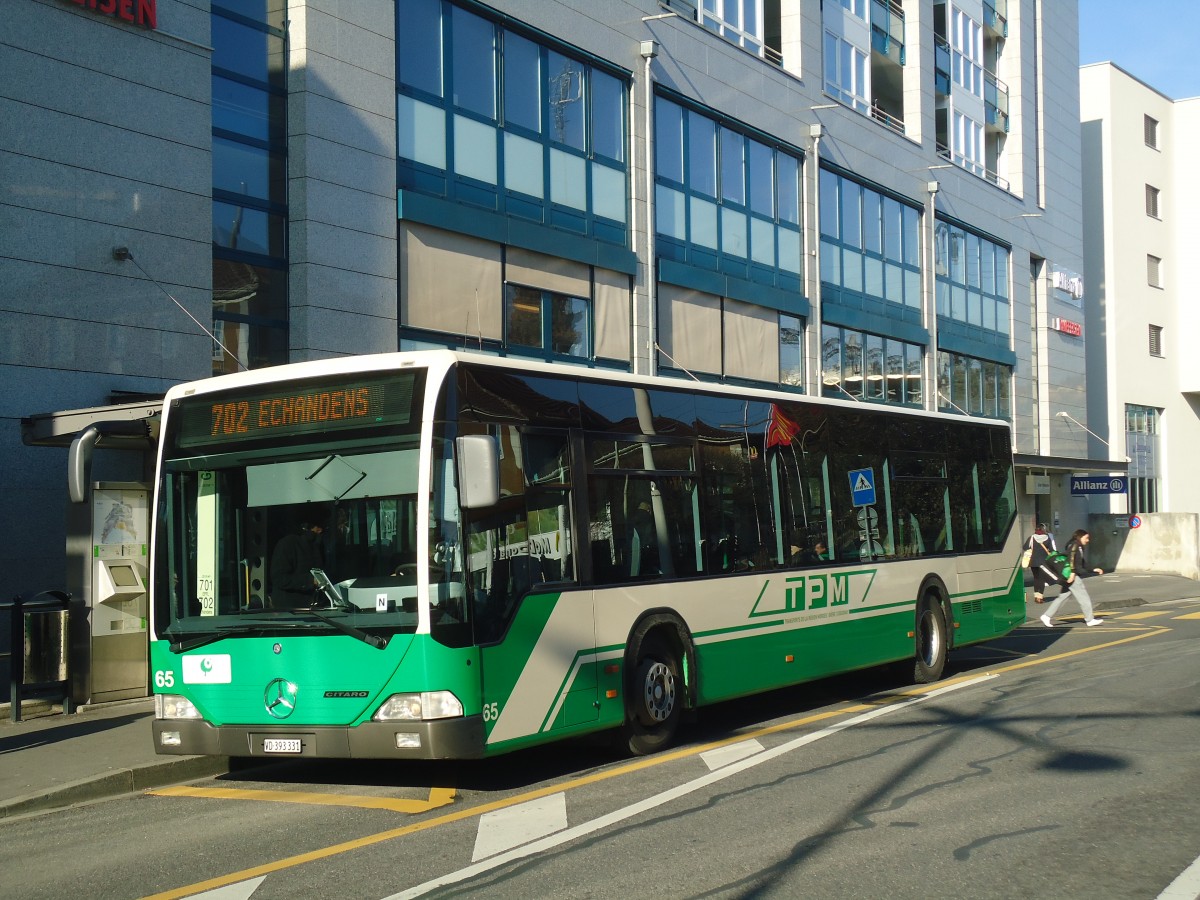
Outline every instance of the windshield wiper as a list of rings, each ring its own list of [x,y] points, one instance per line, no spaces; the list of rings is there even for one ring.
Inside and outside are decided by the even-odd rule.
[[[228,630],[222,630],[189,638],[171,642],[169,648],[172,653],[180,654],[220,640],[225,637],[230,633]]]
[[[179,654],[210,644],[235,634],[244,634],[271,628],[294,628],[303,627],[300,623],[288,622],[272,622],[268,624],[257,622],[225,626],[186,637],[181,635],[175,640],[169,629],[163,631],[163,636],[173,639],[168,648],[172,653]]]
[[[314,616],[339,631],[360,640],[368,645],[377,649],[385,649],[389,639],[370,634],[334,616],[331,611],[320,608],[310,608],[306,610],[300,609],[287,610],[296,615],[302,615],[306,614]]]

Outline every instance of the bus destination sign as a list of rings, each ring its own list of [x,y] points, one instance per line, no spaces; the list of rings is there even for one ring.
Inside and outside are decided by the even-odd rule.
[[[268,390],[231,392],[188,398],[181,401],[177,412],[181,416],[177,444],[184,447],[313,434],[327,431],[408,424],[412,417],[414,373],[333,385],[327,381],[272,385]]]

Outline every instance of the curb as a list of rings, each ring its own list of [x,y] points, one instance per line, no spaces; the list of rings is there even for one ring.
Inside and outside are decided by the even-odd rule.
[[[192,756],[158,762],[142,766],[117,770],[96,777],[79,780],[20,797],[0,801],[0,820],[56,809],[191,780],[225,774],[231,769],[229,757]]]

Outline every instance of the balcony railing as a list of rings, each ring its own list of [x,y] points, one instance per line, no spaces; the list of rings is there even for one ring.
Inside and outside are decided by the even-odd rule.
[[[892,0],[872,0],[871,13],[872,45],[875,50],[899,65],[905,65],[905,22],[903,9]]]
[[[984,9],[983,22],[984,26],[996,35],[1002,38],[1007,38],[1008,32],[1008,25],[1007,21],[1008,5],[1007,0],[984,0]]]
[[[1010,182],[994,171],[986,168],[984,164],[955,153],[950,147],[939,141],[936,145],[936,151],[938,156],[995,185],[1006,191],[1010,191]]]
[[[870,112],[871,117],[900,134],[905,134],[905,128],[903,119],[888,113],[878,106],[872,105]]]
[[[935,36],[935,63],[934,68],[935,86],[937,93],[943,96],[949,96],[951,89],[951,49],[949,44],[944,38]]]
[[[1007,85],[985,69],[984,76],[984,91],[986,124],[994,129],[1007,133],[1009,129],[1009,94]]]
[[[777,50],[767,45],[761,35],[746,31],[701,8],[697,7],[695,11],[696,20],[704,27],[749,52],[776,65],[782,65],[782,54]]]

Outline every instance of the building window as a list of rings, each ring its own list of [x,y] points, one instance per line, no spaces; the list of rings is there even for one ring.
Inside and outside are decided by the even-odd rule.
[[[952,9],[951,47],[952,51],[952,76],[954,81],[971,93],[983,98],[983,34],[982,25],[960,10]]]
[[[866,0],[840,0],[840,5],[861,20],[866,20]]]
[[[1010,253],[1008,248],[950,223],[938,221],[935,226],[935,260],[937,313],[940,318],[969,327],[978,327],[992,333],[992,342],[1007,348],[1010,329],[1010,297],[1008,272]]]
[[[803,323],[800,318],[780,313],[779,324],[780,384],[802,390],[804,381],[803,334]]]
[[[821,360],[822,396],[918,407],[923,404],[922,367],[923,347],[886,337],[828,324],[822,327]]]
[[[984,138],[984,126],[965,114],[955,111],[953,115],[954,127],[951,139],[951,150],[954,161],[961,166],[976,175],[983,177],[988,174],[986,163],[986,146]]]
[[[508,283],[505,298],[505,323],[506,345],[513,353],[534,355],[546,359],[588,359],[591,354],[590,304],[586,299]]]
[[[782,386],[799,392],[803,390],[803,345],[804,319],[757,303],[715,295],[660,281],[657,294],[657,346],[660,373],[725,383]]]
[[[1146,146],[1154,149],[1158,149],[1158,121],[1150,116],[1145,114],[1144,119],[1144,138]]]
[[[841,102],[863,113],[869,112],[868,56],[862,49],[830,31],[825,31],[824,86],[827,92]]]
[[[1159,189],[1148,184],[1145,186],[1146,202],[1146,214],[1151,217],[1156,218],[1160,218],[1159,209]]]
[[[738,129],[733,122],[721,121],[660,96],[656,100],[656,184],[655,211],[660,255],[692,265],[799,291],[803,274],[800,221],[800,154]]]
[[[214,333],[224,348],[213,345],[212,369],[213,375],[286,362],[288,357],[287,144],[287,76],[284,52],[284,13],[274,8],[250,15],[239,8],[225,9],[219,0],[214,0],[211,10],[212,69],[212,312]]]
[[[701,24],[733,43],[759,56],[764,55],[763,24],[763,6],[760,0],[704,0],[698,5],[697,14]]]
[[[821,170],[820,182],[821,274],[823,298],[863,309],[863,299],[886,301],[888,311],[907,311],[914,322],[918,322],[921,303],[920,236],[920,210],[853,180],[827,170]]]
[[[1126,454],[1129,460],[1128,480],[1129,484],[1129,514],[1159,511],[1159,498],[1160,494],[1158,464],[1161,409],[1127,403],[1125,410]]]
[[[1011,390],[1012,366],[939,350],[937,370],[938,407],[940,411],[985,416],[1007,420],[1011,418]]]
[[[1150,286],[1162,288],[1161,263],[1161,259],[1152,255],[1147,255],[1147,279]]]
[[[1149,352],[1151,356],[1158,357],[1163,357],[1162,338],[1162,327],[1155,325],[1148,325],[1149,347]]]
[[[401,189],[435,196],[625,246],[628,236],[626,87],[624,76],[540,43],[533,38],[460,7],[433,0],[409,0],[397,6],[398,93],[397,98],[398,178]]]

